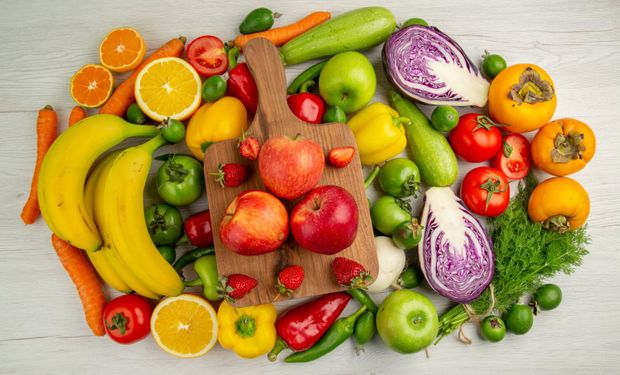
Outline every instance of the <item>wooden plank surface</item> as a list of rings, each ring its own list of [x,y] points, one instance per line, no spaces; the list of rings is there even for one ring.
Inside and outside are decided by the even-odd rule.
[[[378,263],[359,156],[356,150],[355,158],[347,168],[337,169],[326,165],[318,185],[336,185],[344,188],[351,193],[358,206],[359,222],[357,234],[353,245],[334,255],[318,254],[301,248],[294,240],[291,232],[285,243],[277,251],[257,256],[244,256],[227,249],[218,236],[214,236],[218,272],[222,275],[241,273],[258,279],[258,285],[246,296],[236,302],[236,306],[242,306],[269,303],[276,298],[275,276],[282,267],[295,264],[303,266],[305,273],[305,279],[300,288],[294,292],[294,298],[307,297],[342,290],[332,277],[331,262],[337,255],[353,259],[365,266],[373,278],[378,274]],[[246,60],[257,84],[259,96],[259,106],[253,121],[247,130],[263,144],[270,137],[300,135],[319,143],[325,154],[334,147],[356,146],[354,137],[347,125],[338,123],[317,125],[307,124],[296,118],[289,109],[286,100],[286,77],[276,48],[265,39],[251,42],[245,47]],[[257,161],[250,163],[239,155],[236,139],[214,144],[206,150],[204,164],[207,194],[214,233],[219,233],[221,219],[226,212],[227,207],[239,193],[251,189],[265,190],[257,169]],[[222,188],[208,173],[218,169],[218,163],[240,163],[248,166],[251,172],[248,180],[236,188]],[[285,202],[290,212],[295,202]]]
[[[108,339],[92,337],[84,322],[80,304],[74,289],[49,244],[49,232],[42,221],[25,228],[17,218],[28,192],[35,155],[35,130],[36,110],[49,103],[60,109],[60,124],[65,124],[72,103],[68,91],[69,78],[81,65],[98,62],[97,45],[111,28],[131,24],[142,33],[151,51],[175,35],[184,34],[189,40],[204,34],[218,35],[225,40],[232,39],[246,12],[263,5],[283,13],[277,24],[292,22],[315,10],[328,10],[336,14],[361,6],[379,4],[371,0],[311,1],[306,0],[223,2],[190,0],[182,2],[127,1],[111,0],[105,2],[62,0],[54,2],[5,0],[0,3],[0,117],[3,133],[0,139],[0,164],[4,183],[0,184],[0,239],[0,374],[169,374],[173,373],[256,374],[327,374],[434,373],[483,374],[487,373],[542,374],[616,374],[620,372],[620,326],[615,318],[619,307],[620,266],[620,178],[618,173],[620,134],[618,97],[620,93],[620,3],[616,0],[483,1],[465,0],[457,2],[446,0],[390,1],[380,2],[393,11],[400,23],[410,17],[422,17],[458,41],[476,63],[485,49],[503,55],[509,63],[531,62],[546,68],[555,82],[559,99],[555,118],[573,116],[590,124],[599,138],[597,154],[587,168],[573,175],[590,193],[592,208],[588,224],[593,240],[583,266],[572,275],[559,277],[553,281],[563,288],[564,300],[559,309],[536,316],[533,330],[525,336],[510,335],[500,344],[485,343],[470,324],[465,329],[475,343],[466,347],[450,336],[431,349],[429,360],[422,353],[406,356],[389,351],[377,336],[358,356],[352,342],[346,342],[327,356],[311,364],[291,365],[269,363],[264,357],[245,361],[218,346],[203,358],[188,360],[176,359],[159,350],[151,338],[131,346],[120,346]],[[385,101],[386,82],[382,72],[379,48],[366,52],[378,73],[377,100]],[[442,313],[450,304],[422,287]],[[311,63],[286,68],[289,81]],[[151,201],[158,195],[150,183],[146,197]],[[460,163],[460,177],[474,166]],[[204,196],[192,212],[208,207]],[[374,188],[368,192],[372,200],[378,193]],[[291,304],[284,302],[277,305],[280,311]],[[377,294],[374,299],[381,301],[386,294]],[[414,203],[419,214],[420,199]]]

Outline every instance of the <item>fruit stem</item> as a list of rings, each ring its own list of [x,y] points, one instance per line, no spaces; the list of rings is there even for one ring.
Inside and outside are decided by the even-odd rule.
[[[192,287],[203,286],[203,284],[202,280],[198,277],[192,280],[184,281],[185,288],[186,287]]]
[[[288,346],[279,336],[274,346],[270,352],[268,353],[268,357],[269,361],[273,362],[277,359],[277,355],[283,350],[288,348]]]
[[[146,125],[126,124],[125,129],[126,135],[130,137],[151,137],[160,134],[159,129],[155,126],[150,125]]]
[[[143,148],[146,152],[152,153],[160,147],[168,143],[164,138],[163,135],[159,134],[148,141],[137,147]]]
[[[372,170],[368,177],[365,179],[364,184],[365,189],[367,189],[372,183],[377,176],[380,170],[380,166],[379,165],[375,165]]]

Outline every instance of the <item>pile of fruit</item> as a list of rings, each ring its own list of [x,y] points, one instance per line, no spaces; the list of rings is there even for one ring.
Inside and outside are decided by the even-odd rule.
[[[558,286],[543,282],[559,273],[571,273],[581,262],[590,239],[584,226],[589,213],[589,195],[578,182],[566,176],[583,169],[595,153],[595,137],[591,127],[571,117],[552,121],[556,105],[556,87],[547,72],[533,63],[508,66],[500,55],[484,55],[480,70],[453,39],[416,17],[398,26],[390,10],[369,6],[332,17],[329,12],[315,12],[293,24],[271,28],[280,15],[262,7],[251,12],[239,27],[240,35],[228,44],[209,34],[196,38],[185,48],[185,37],[172,39],[145,59],[146,43],[134,28],[114,29],[99,46],[100,64],[86,64],[70,79],[70,93],[78,105],[71,111],[69,127],[57,137],[56,111],[48,105],[40,111],[37,126],[37,159],[30,194],[21,216],[25,224],[32,224],[41,213],[52,233],[52,245],[78,290],[89,326],[95,335],[108,335],[120,344],[134,343],[150,334],[162,349],[181,358],[205,355],[216,343],[246,359],[266,355],[272,362],[283,349],[293,350],[284,362],[306,362],[322,357],[352,336],[360,347],[378,334],[387,346],[400,353],[419,352],[470,321],[479,322],[482,336],[490,342],[501,342],[507,330],[522,335],[533,326],[533,314],[558,307],[563,296]],[[356,151],[369,172],[365,187],[376,182],[384,194],[369,205],[373,228],[380,273],[374,278],[356,259],[333,256],[330,277],[345,291],[322,295],[278,315],[273,304],[235,307],[259,282],[246,274],[218,274],[213,236],[218,236],[226,250],[253,257],[278,250],[287,239],[307,250],[330,257],[351,246],[358,233],[359,212],[369,207],[338,185],[317,186],[325,168],[361,168],[353,162]],[[277,45],[286,66],[321,59],[290,82],[287,101],[292,113],[311,126],[332,122],[347,123],[358,144],[324,151],[316,140],[294,136],[273,136],[262,143],[246,131],[259,106],[257,85],[246,63],[238,61],[248,41],[261,37]],[[216,179],[223,189],[241,186],[255,171],[267,190],[245,190],[235,197],[222,217],[213,217],[208,210],[183,218],[178,207],[189,207],[204,196],[205,179]],[[222,161],[217,171],[203,172],[204,151],[213,143],[238,138],[238,151],[249,165]],[[144,208],[144,192],[156,149],[183,141],[190,154],[160,154],[155,186],[162,202]],[[361,51],[382,44],[384,72],[393,88],[388,95],[389,103],[371,102],[376,92],[376,71]],[[273,276],[277,296],[294,297],[306,274],[298,264],[283,264]],[[423,282],[456,305],[440,317],[429,298],[413,290]],[[464,175],[458,197],[450,187],[458,176],[458,158],[470,163],[485,163]],[[151,137],[140,145],[112,150],[129,137]],[[339,317],[352,298],[361,307],[351,316]],[[396,288],[377,306],[369,294],[381,292]],[[102,282],[124,295],[107,301]],[[535,168],[554,176],[539,184],[531,171]],[[411,202],[425,197],[422,214],[412,213]],[[114,73],[131,72],[130,76],[114,89]],[[435,107],[429,120],[413,101]],[[176,250],[186,244],[195,248],[177,257]],[[511,181],[520,181],[517,194],[511,199]],[[246,225],[249,221],[261,222],[260,230]],[[213,233],[211,222],[218,220],[219,233]],[[88,116],[85,109],[99,108],[99,113]],[[522,133],[537,131],[531,142]],[[183,292],[200,286],[200,295]],[[484,114],[467,110],[472,106],[483,108]],[[282,159],[292,168],[277,168]],[[410,158],[400,157],[408,146]],[[471,342],[461,331],[459,339]],[[461,114],[453,107],[465,107]]]

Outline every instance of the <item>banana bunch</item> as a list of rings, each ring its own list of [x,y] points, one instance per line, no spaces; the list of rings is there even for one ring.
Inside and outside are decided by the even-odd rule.
[[[63,133],[52,146],[42,164],[39,180],[39,200],[43,216],[54,233],[77,247],[84,249],[95,268],[104,281],[117,290],[128,293],[134,291],[148,298],[179,295],[183,289],[183,283],[179,275],[161,255],[151,240],[144,218],[143,194],[152,161],[152,153],[166,142],[156,127],[131,124],[114,115],[95,115],[80,122]],[[134,136],[156,136],[144,144],[113,152],[106,156],[88,173],[91,166],[97,158],[107,150],[127,138]]]

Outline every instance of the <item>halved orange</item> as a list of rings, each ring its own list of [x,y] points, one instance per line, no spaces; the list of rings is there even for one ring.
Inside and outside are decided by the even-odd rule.
[[[135,69],[142,61],[145,55],[146,49],[146,45],[143,39],[135,29],[131,28],[118,28],[111,31],[104,39],[99,47],[99,53],[101,64],[113,72],[124,72]]]
[[[84,107],[91,108],[99,107],[107,101],[111,94],[114,86],[114,80],[111,72],[103,66],[94,64],[89,64],[84,66],[73,75],[70,84],[70,90],[72,98],[80,105]]]
[[[182,59],[175,57],[166,57],[151,61],[141,70],[136,79],[135,86],[135,93],[136,101],[144,113],[154,120],[160,122],[167,118],[183,120],[191,116],[201,103],[201,79],[192,66]]]
[[[156,343],[165,351],[176,356],[185,358],[201,356],[208,352],[217,342],[218,330],[217,315],[212,306],[203,298],[189,294],[182,294],[178,296],[166,298],[157,305],[151,316],[151,332]]]

